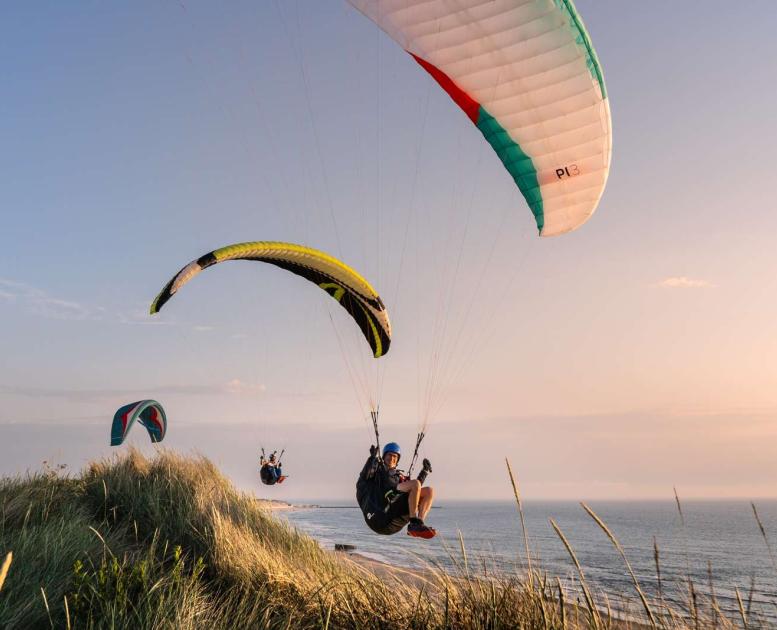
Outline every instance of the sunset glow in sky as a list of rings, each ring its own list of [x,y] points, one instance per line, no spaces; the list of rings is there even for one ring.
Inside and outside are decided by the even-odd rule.
[[[258,447],[286,447],[290,480],[274,498],[348,498],[370,443],[370,429],[348,374],[338,338],[352,366],[374,384],[374,361],[346,314],[323,293],[277,268],[231,262],[201,274],[153,320],[147,307],[167,279],[189,260],[228,243],[251,240],[298,241],[332,253],[361,271],[381,293],[392,315],[393,341],[381,374],[382,437],[412,447],[438,332],[443,331],[439,401],[424,448],[441,498],[509,498],[503,458],[509,457],[527,498],[671,498],[673,485],[686,497],[777,497],[777,210],[773,190],[777,136],[777,3],[711,3],[703,13],[691,3],[577,2],[604,69],[613,117],[613,160],[607,188],[595,216],[576,233],[540,240],[524,199],[478,131],[410,57],[343,1],[215,3],[17,3],[0,20],[0,147],[0,473],[16,474],[53,460],[76,468],[111,451],[107,440],[114,409],[135,399],[156,398],[168,410],[167,448],[200,450],[246,488],[255,486]],[[150,451],[146,435],[137,430],[129,441]]]

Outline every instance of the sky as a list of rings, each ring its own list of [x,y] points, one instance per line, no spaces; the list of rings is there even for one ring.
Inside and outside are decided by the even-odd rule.
[[[276,499],[349,498],[371,441],[365,397],[381,401],[382,441],[396,440],[410,453],[429,392],[434,403],[423,450],[435,466],[431,480],[442,500],[511,496],[503,459],[509,458],[527,499],[671,499],[673,485],[684,498],[777,498],[777,268],[774,147],[777,143],[777,5],[767,0],[741,4],[712,1],[702,13],[690,3],[579,0],[578,5],[604,69],[613,120],[613,159],[608,185],[595,216],[577,232],[540,240],[525,201],[480,134],[413,60],[345,2],[313,0],[220,3],[162,2],[9,3],[0,22],[0,173],[0,474],[20,474],[51,461],[76,471],[92,459],[113,454],[107,442],[113,411],[131,400],[154,397],[166,407],[170,425],[165,447],[209,456],[243,488],[257,490],[256,458],[260,447],[288,449],[285,460],[291,483],[271,489]],[[329,297],[281,270],[253,263],[231,263],[204,273],[152,319],[147,305],[181,266],[215,247],[247,240],[285,240],[310,245],[340,257],[367,277],[386,300],[394,327],[391,352],[376,363],[350,320]],[[146,436],[135,430],[128,441],[151,453]]]

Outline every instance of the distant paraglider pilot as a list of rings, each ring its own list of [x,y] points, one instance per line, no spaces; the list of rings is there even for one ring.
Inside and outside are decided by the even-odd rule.
[[[399,445],[393,442],[385,445],[380,458],[376,446],[370,446],[370,455],[359,476],[357,483],[357,499],[367,524],[377,534],[389,535],[397,533],[407,525],[407,535],[423,538],[432,538],[437,534],[434,529],[425,525],[424,520],[432,506],[434,495],[433,487],[421,487],[431,469],[429,459],[423,459],[423,468],[416,479],[411,479],[396,467],[402,454]]]
[[[276,458],[276,450],[266,459],[263,448],[260,458],[260,478],[263,484],[268,485],[274,485],[277,483],[282,483],[287,478],[282,473],[282,465],[279,457]]]

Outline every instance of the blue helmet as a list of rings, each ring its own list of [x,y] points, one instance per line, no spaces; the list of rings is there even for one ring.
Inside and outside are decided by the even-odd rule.
[[[395,453],[401,459],[401,450],[399,444],[394,442],[390,442],[385,445],[382,451],[382,455],[384,458],[387,453]]]

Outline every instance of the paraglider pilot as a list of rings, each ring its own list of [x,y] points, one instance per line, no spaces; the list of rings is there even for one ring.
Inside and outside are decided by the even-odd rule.
[[[276,450],[267,459],[265,456],[263,448],[260,458],[260,480],[266,485],[273,485],[277,483],[282,483],[286,478],[282,473],[282,465],[279,457],[276,461]]]
[[[399,445],[393,442],[385,445],[379,458],[377,446],[370,446],[370,455],[359,476],[357,483],[357,499],[367,524],[373,531],[379,534],[389,535],[397,533],[407,524],[407,535],[423,538],[432,538],[437,534],[434,529],[425,525],[424,519],[432,506],[434,495],[433,487],[421,487],[427,476],[432,470],[428,459],[423,459],[423,467],[417,479],[411,479],[396,467],[402,454]]]

